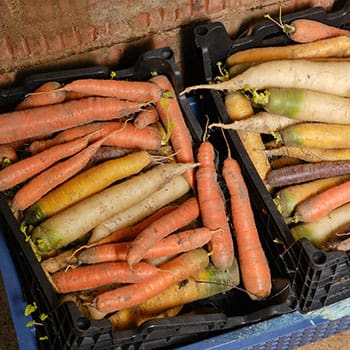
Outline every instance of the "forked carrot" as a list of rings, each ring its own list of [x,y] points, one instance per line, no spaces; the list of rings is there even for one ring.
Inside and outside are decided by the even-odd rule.
[[[185,279],[204,269],[209,263],[208,253],[203,248],[198,248],[185,253],[184,253],[165,263],[160,266],[161,271],[146,282],[134,284],[129,284],[97,295],[92,304],[98,311],[103,312],[110,313],[124,308],[133,306],[142,302],[151,297],[152,297],[161,292],[178,281]]]
[[[61,145],[54,146],[35,155],[23,159],[13,163],[0,171],[0,190],[2,191],[10,188],[26,180],[39,173],[58,161],[74,154],[82,150],[88,143],[88,137],[84,137]]]
[[[222,172],[226,184],[230,194],[231,211],[238,251],[238,255],[242,281],[245,288],[252,299],[262,299],[268,297],[271,292],[271,275],[269,265],[260,241],[258,230],[257,230],[248,190],[239,165],[235,159],[229,157],[224,160]]]
[[[125,262],[107,262],[105,263],[96,264],[85,266],[81,266],[74,269],[69,269],[66,271],[59,271],[51,276],[54,285],[59,293],[65,293],[85,290],[95,288],[112,283],[140,283],[159,273],[159,269],[153,265],[143,262],[135,265],[132,270]]]
[[[37,107],[24,110],[16,111],[5,113],[0,116],[0,144],[21,140],[43,135],[49,135],[55,132],[94,121],[110,120],[127,116],[140,110],[143,104],[129,101],[122,101],[114,98],[90,97],[80,100],[72,101],[46,106]]]
[[[226,213],[225,201],[220,187],[217,181],[217,174],[214,161],[214,149],[212,145],[209,141],[203,141],[200,145],[197,154],[197,159],[200,165],[196,172],[197,189],[201,218],[204,226],[212,230],[220,230],[212,238],[210,242],[211,259],[215,266],[222,270],[226,270],[232,265],[234,257],[234,249],[232,237]]]
[[[171,234],[157,242],[150,248],[148,250],[143,257],[143,259],[152,259],[161,257],[174,255],[188,251],[192,249],[200,248],[207,244],[211,238],[215,233],[204,227],[197,227],[199,228],[190,229]],[[103,262],[122,261],[126,261],[129,249],[130,242],[119,242],[117,243],[112,243],[95,246],[82,251],[78,256],[79,262],[83,264],[94,264]]]
[[[30,108],[58,103],[65,101],[65,91],[54,91],[62,85],[58,82],[54,81],[50,81],[43,84],[33,92],[35,93],[42,92],[47,92],[43,94],[28,95],[16,106],[16,110],[20,110]]]
[[[30,180],[30,181],[17,191],[12,201],[11,206],[13,210],[24,210],[34,203],[51,190],[70,178],[83,169],[93,155],[105,140],[105,138],[103,138],[91,144],[75,155],[62,162],[55,164]]]
[[[170,134],[170,141],[176,154],[176,158],[178,162],[189,163],[193,163],[194,159],[192,142],[192,138],[186,124],[174,89],[171,83],[167,77],[163,75],[158,75],[151,78],[150,81],[161,88],[164,91],[166,91],[172,95],[169,98],[163,97],[155,104],[160,118],[165,128]],[[188,180],[191,187],[194,188],[194,169],[189,169],[184,176]]]
[[[130,245],[127,257],[127,261],[131,267],[136,263],[142,260],[146,253],[152,246],[171,233],[189,224],[199,216],[199,209],[198,202],[196,197],[192,197],[190,198],[168,214],[166,214],[151,224],[141,232],[137,236],[130,244]]]
[[[126,100],[146,103],[159,101],[163,91],[158,87],[144,81],[135,81],[104,79],[79,79],[71,82],[62,87],[61,90],[66,91],[73,91],[73,92],[86,94],[92,96],[114,97],[122,100]]]

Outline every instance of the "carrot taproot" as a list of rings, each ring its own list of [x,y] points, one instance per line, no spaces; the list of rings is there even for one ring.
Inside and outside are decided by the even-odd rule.
[[[302,160],[308,162],[332,161],[345,160],[350,159],[350,148],[334,148],[312,147],[300,147],[286,146],[282,146],[277,148],[265,150],[265,154],[269,157],[282,156],[286,156]]]
[[[156,104],[156,108],[159,114],[159,116],[165,128],[170,134],[170,142],[176,154],[176,158],[178,162],[191,163],[194,161],[192,138],[185,121],[176,94],[172,85],[168,78],[163,75],[158,75],[151,78],[149,81],[160,87],[163,91],[167,91],[172,95],[169,97],[162,97]],[[189,169],[185,174],[185,176],[189,182],[192,188],[194,188],[194,169]]]
[[[270,134],[273,132],[286,128],[287,126],[295,124],[299,122],[297,120],[283,116],[283,115],[274,114],[264,111],[260,111],[249,117],[241,120],[236,120],[230,123],[211,123],[208,127],[209,129],[214,128],[220,128],[230,130],[239,130],[257,132],[263,134]]]
[[[175,177],[161,188],[137,203],[124,210],[113,215],[94,227],[88,243],[91,243],[109,235],[115,231],[132,225],[152,214],[163,206],[173,202],[179,199],[185,194],[189,192],[190,187],[186,185],[186,181],[182,175]]]
[[[54,256],[53,256],[41,261],[40,264],[41,266],[47,273],[52,274],[60,270],[67,268],[68,266],[72,266],[77,265],[79,262],[78,256],[74,255],[74,248],[70,248],[72,249],[65,250],[61,252]]]
[[[64,101],[66,96],[64,91],[54,91],[61,86],[61,83],[54,81],[50,81],[45,83],[44,83],[35,90],[34,93],[45,92],[45,94],[37,94],[33,95],[29,94],[17,105],[15,109],[18,110],[53,104],[59,103]]]
[[[169,164],[161,164],[143,173],[135,175],[129,179],[111,186],[95,194],[88,197],[50,217],[34,228],[31,234],[32,240],[38,247],[38,251],[41,255],[45,255],[63,247],[86,235],[91,230],[96,226],[114,215],[136,204],[161,188],[177,175],[181,174],[189,167],[197,166],[197,164],[183,163],[171,163]]]
[[[17,161],[18,159],[17,153],[13,146],[10,144],[2,144],[4,145],[0,145],[0,163],[1,165],[4,160],[10,161],[11,163]]]
[[[326,161],[311,163],[299,164],[271,170],[268,174],[266,180],[267,183],[274,187],[280,187],[314,180],[322,178],[330,177],[338,175],[346,175],[350,174],[350,160],[344,160],[342,161]]]
[[[226,60],[227,65],[230,66],[241,63],[250,62],[269,61],[285,59],[325,58],[332,57],[349,57],[350,53],[350,38],[343,35],[332,38],[327,38],[308,43],[293,44],[282,46],[275,46],[252,48],[236,52],[229,56]]]
[[[83,99],[65,102],[47,106],[43,106],[22,110],[5,113],[0,116],[0,144],[21,140],[43,135],[48,135],[61,130],[99,120],[108,120],[125,117],[141,109],[142,104],[136,102],[120,100],[110,97],[91,97]]]
[[[97,295],[92,304],[98,311],[109,313],[133,306],[142,302],[149,298],[154,296],[163,291],[170,286],[197,273],[205,268],[209,263],[208,253],[202,248],[199,248],[183,253],[160,266],[160,272],[143,283],[133,284],[129,284]]]
[[[139,323],[139,320],[147,316],[151,317],[155,314],[157,314],[163,310],[167,310],[178,305],[184,305],[188,303],[215,295],[221,293],[225,292],[237,286],[239,282],[239,270],[236,259],[235,259],[231,267],[226,271],[222,271],[216,268],[211,264],[194,276],[175,283],[162,292],[152,297],[137,305],[120,310],[108,317],[108,319],[115,330],[131,329],[136,327]]]
[[[232,237],[226,213],[225,199],[217,181],[217,174],[214,161],[215,156],[212,144],[208,141],[203,141],[200,145],[196,155],[200,165],[195,174],[197,185],[197,193],[201,217],[203,225],[212,230],[221,230],[212,237],[210,242],[211,260],[217,268],[224,270],[231,266],[234,258],[234,249]]]
[[[153,265],[143,262],[137,264],[131,269],[126,262],[107,262],[105,263],[96,264],[85,266],[81,266],[74,269],[69,269],[66,271],[59,271],[51,276],[56,290],[60,293],[65,293],[78,291],[95,288],[112,283],[140,283],[159,273],[159,269]]]
[[[2,191],[13,187],[38,174],[60,160],[75,154],[82,150],[88,143],[88,137],[84,137],[65,144],[54,146],[35,155],[25,158],[13,163],[0,171],[0,190]]]
[[[196,227],[198,228],[189,229],[168,235],[157,242],[145,252],[142,259],[153,259],[166,256],[179,254],[197,248],[204,247],[215,233],[204,227]],[[103,262],[122,261],[127,261],[127,257],[129,253],[131,242],[119,242],[115,243],[110,243],[88,248],[79,253],[78,258],[79,262],[83,264],[94,264]]]
[[[136,263],[142,260],[144,256],[152,246],[171,233],[187,225],[197,218],[199,217],[199,205],[196,197],[191,197],[179,206],[173,211],[168,214],[166,214],[151,224],[141,232],[137,236],[130,244],[127,257],[127,261],[130,266],[132,266]]]
[[[282,143],[287,146],[306,147],[329,148],[350,148],[350,125],[346,124],[337,124],[330,122],[308,122],[298,123],[294,125],[291,125],[283,129],[276,133],[277,138],[281,139]]]
[[[100,191],[115,182],[122,179],[138,173],[148,165],[150,164],[153,158],[147,151],[140,151],[129,154],[123,157],[107,161],[86,170],[72,177],[59,186],[52,190],[33,204],[26,212],[24,217],[27,224],[34,225],[42,221],[69,206],[91,195]]]
[[[77,79],[63,86],[60,90],[67,91],[74,91],[72,92],[96,96],[113,97],[123,100],[127,100],[145,103],[155,102],[159,100],[163,92],[161,88],[154,86],[148,82],[144,81],[116,80],[108,79]]]
[[[258,299],[264,299],[270,295],[272,286],[270,268],[264,251],[260,241],[259,233],[257,229],[248,190],[239,165],[235,159],[229,157],[224,160],[223,164],[222,173],[230,195],[230,202],[231,212],[237,245],[240,270],[243,284],[248,294],[253,300]]]
[[[159,120],[159,116],[158,112],[155,107],[150,107],[148,108],[143,110],[138,113],[135,118],[133,122],[134,125],[136,129],[141,129],[158,121]]]
[[[300,203],[308,198],[321,192],[331,187],[341,183],[350,179],[348,175],[342,176],[337,176],[315,180],[304,183],[288,186],[281,189],[274,195],[273,200],[279,211],[284,218],[287,218],[291,216],[296,206]]]
[[[100,239],[91,245],[99,245],[116,242],[123,241],[129,241],[135,238],[139,233],[153,222],[165,214],[172,211],[177,207],[173,204],[169,204],[157,210],[153,213],[140,220],[136,223],[132,225],[121,228],[111,233],[107,236]]]
[[[350,92],[346,83],[349,78],[344,75],[345,71],[350,65],[350,61],[318,61],[302,59],[296,59],[292,60],[280,60],[264,62],[252,66],[242,73],[226,81],[215,84],[205,84],[190,86],[183,90],[180,95],[199,89],[207,89],[223,91],[230,91],[243,90],[247,88],[262,90],[273,87],[306,89],[330,94],[339,96],[350,97]],[[349,54],[350,52],[350,38],[348,38],[349,44]]]
[[[293,217],[293,222],[312,222],[326,215],[332,211],[340,206],[349,202],[350,200],[350,181],[345,181],[345,182],[331,187],[319,193],[312,196],[296,206],[295,211]]]
[[[52,190],[82,170],[86,165],[92,156],[106,139],[103,138],[97,141],[96,141],[69,158],[61,162],[58,162],[34,177],[27,183],[18,190],[12,200],[11,207],[14,211],[20,210],[22,211],[26,209]]]
[[[310,242],[318,248],[322,248],[326,243],[329,240],[340,231],[344,227],[350,223],[349,217],[350,203],[347,203],[333,210],[328,214],[322,217],[315,221],[311,222],[302,222],[292,226],[290,230],[295,240],[303,238],[307,238]]]

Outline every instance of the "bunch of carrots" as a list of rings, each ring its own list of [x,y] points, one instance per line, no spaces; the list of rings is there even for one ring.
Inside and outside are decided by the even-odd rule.
[[[350,250],[349,228],[350,224],[350,94],[348,83],[350,68],[350,44],[349,31],[329,26],[319,22],[307,20],[296,20],[288,26],[280,25],[281,29],[296,43],[284,46],[253,48],[234,53],[226,58],[225,70],[219,65],[224,77],[219,77],[217,84],[199,85],[188,87],[181,93],[187,93],[199,89],[213,89],[221,92],[228,117],[232,122],[214,123],[208,127],[236,130],[251,160],[296,240],[304,237],[310,240],[316,247],[326,250]]]
[[[268,263],[259,240],[247,189],[238,163],[229,156],[222,169],[230,194],[231,209],[227,208],[217,177],[213,145],[204,139],[196,153],[172,84],[164,75],[155,75],[146,82],[131,81],[83,79],[62,85],[57,82],[46,82],[23,100],[14,111],[0,115],[0,147],[2,166],[0,173],[0,190],[7,196],[9,205],[22,228],[52,286],[62,297],[62,301],[73,300],[84,314],[95,319],[108,318],[116,329],[135,328],[147,319],[177,315],[186,303],[230,290],[239,284],[241,275],[245,290],[253,300],[267,298],[271,291],[271,278]],[[234,219],[233,223],[238,250],[239,264],[235,258],[233,236],[227,213],[230,209]],[[256,261],[256,266],[252,268],[251,260]]]

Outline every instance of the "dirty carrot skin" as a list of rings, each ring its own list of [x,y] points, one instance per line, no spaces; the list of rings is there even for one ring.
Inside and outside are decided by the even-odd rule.
[[[301,59],[281,60],[263,62],[252,66],[242,73],[226,81],[215,84],[209,84],[190,86],[180,93],[181,95],[197,89],[209,89],[223,91],[230,91],[243,90],[247,88],[256,89],[268,89],[272,87],[306,89],[346,97],[350,97],[350,91],[346,83],[350,78],[344,75],[349,73],[343,71],[349,69],[350,65],[350,61],[334,61],[330,62]],[[350,53],[350,38],[347,38],[349,45],[349,55]]]
[[[159,100],[162,94],[162,89],[148,82],[138,81],[116,80],[108,79],[110,80],[96,79],[79,79],[67,84],[61,90],[75,92],[89,95],[109,97],[114,97],[123,100],[127,100],[146,103],[151,102],[155,102]]]
[[[232,237],[226,213],[225,201],[221,189],[218,184],[217,179],[217,175],[214,160],[214,148],[210,142],[205,141],[200,144],[197,154],[197,158],[200,164],[196,172],[197,193],[201,217],[204,226],[212,230],[220,230],[212,238],[210,242],[211,259],[215,266],[221,270],[225,270],[231,266],[234,258],[234,250]]]
[[[0,171],[0,190],[8,189],[38,174],[60,160],[77,153],[87,146],[88,142],[88,138],[84,137],[65,144],[54,146],[44,151],[32,156],[25,158],[10,165]]]
[[[0,144],[21,140],[43,135],[48,135],[58,131],[70,128],[79,125],[86,124],[93,121],[114,119],[124,117],[140,110],[143,104],[135,102],[118,100],[114,98],[92,97],[81,99],[82,100],[70,101],[47,106],[43,106],[17,111],[5,113],[0,116]],[[46,122],[50,119],[50,123]]]
[[[172,85],[168,78],[163,75],[158,75],[151,78],[150,81],[161,88],[164,91],[166,91],[172,95],[169,98],[163,97],[155,104],[160,118],[165,128],[170,134],[170,141],[176,154],[176,158],[178,162],[193,163],[194,159],[192,140],[191,135],[186,125],[176,94]],[[191,187],[194,188],[194,170],[190,169],[185,174],[186,179],[188,180]]]
[[[328,214],[333,210],[346,203],[350,201],[350,181],[345,181],[345,182],[329,188],[307,199],[301,203],[296,206],[295,211],[293,218],[295,222],[312,222]]]
[[[117,181],[140,172],[144,168],[154,159],[147,151],[139,151],[117,159],[107,161],[86,170],[78,174],[54,189],[40,199],[28,209],[25,215],[25,221],[29,224],[34,225],[53,215],[63,209],[107,187]]]
[[[136,129],[141,129],[152,124],[157,122],[159,119],[159,115],[156,109],[157,108],[152,107],[150,108],[145,109],[138,113],[133,122],[134,125]]]
[[[108,263],[103,263],[77,267],[66,271],[59,271],[51,276],[53,282],[56,289],[59,293],[64,293],[80,291],[95,288],[112,283],[140,283],[159,273],[159,269],[153,265],[143,262],[135,265],[132,270],[125,262],[110,262]]]
[[[279,156],[285,156],[299,159],[304,161],[311,162],[329,161],[348,160],[350,159],[350,148],[338,148],[304,147],[283,146],[276,148],[272,149],[268,149],[264,151],[268,157]]]
[[[113,314],[108,318],[115,330],[129,329],[137,327],[139,320],[147,316],[152,316],[177,305],[182,305],[220,293],[227,291],[238,285],[239,281],[239,268],[235,259],[233,265],[226,271],[219,270],[210,264],[208,267],[194,276],[172,285],[162,292],[148,299],[141,303],[130,308],[123,309]]]
[[[170,235],[162,239],[156,243],[150,248],[148,250],[143,257],[143,259],[151,259],[179,254],[194,249],[204,247],[215,233],[204,227],[199,227],[194,229],[184,230]],[[117,243],[112,243],[100,245],[86,249],[79,254],[79,262],[83,264],[94,264],[102,262],[115,261],[121,260],[122,261],[126,261],[130,245],[130,242],[119,242]]]
[[[33,92],[35,93],[42,92],[46,92],[45,94],[41,94],[31,95],[26,96],[23,101],[16,106],[16,110],[20,110],[30,108],[58,103],[65,101],[65,91],[51,91],[57,89],[62,85],[58,82],[54,81],[50,81],[43,84]]]
[[[314,163],[310,163],[300,164],[289,166],[283,168],[271,170],[267,176],[266,180],[271,186],[276,187],[280,187],[314,180],[322,178],[330,177],[340,175],[346,175],[350,174],[350,160],[344,161],[326,161]]]
[[[331,187],[339,184],[350,179],[350,176],[345,175],[343,176],[338,176],[326,178],[315,180],[300,184],[285,187],[278,191],[274,196],[273,200],[279,211],[284,218],[287,218],[291,216],[296,206],[300,203],[308,198],[321,192]]]
[[[253,299],[263,299],[270,295],[272,286],[270,268],[259,238],[259,234],[256,227],[255,220],[248,191],[239,165],[237,161],[231,158],[226,158],[223,164],[222,173],[230,194],[230,198],[232,218],[235,231],[242,282],[249,296]]]
[[[203,248],[198,248],[182,254],[165,263],[160,266],[160,272],[156,275],[151,277],[148,281],[139,284],[131,284],[117,288],[97,295],[92,304],[101,312],[109,313],[133,306],[142,302],[160,293],[170,286],[195,274],[204,269],[209,263],[208,253]]]
[[[128,264],[132,266],[136,263],[142,260],[144,256],[151,247],[169,234],[187,225],[199,217],[199,209],[198,202],[196,197],[192,197],[180,205],[173,211],[168,214],[166,214],[154,222],[137,235],[137,236],[130,244],[127,259]]]

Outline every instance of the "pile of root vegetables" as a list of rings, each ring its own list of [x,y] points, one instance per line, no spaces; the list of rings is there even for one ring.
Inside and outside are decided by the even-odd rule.
[[[0,152],[2,163],[0,174],[0,189],[8,199],[9,205],[51,284],[63,301],[74,301],[85,315],[94,319],[108,318],[116,329],[128,329],[136,327],[149,318],[176,316],[187,303],[235,288],[242,280],[244,289],[253,300],[267,298],[271,291],[271,277],[268,263],[260,243],[248,194],[238,163],[230,157],[225,162],[222,169],[216,169],[213,145],[206,139],[199,145],[193,144],[175,93],[169,79],[162,75],[155,75],[145,82],[131,81],[80,79],[64,85],[57,82],[47,82],[26,97],[15,110],[0,115]],[[219,171],[223,173],[232,198],[228,201],[223,197],[217,177]],[[227,219],[232,214],[234,233]]]
[[[350,93],[349,83],[350,73],[350,38],[343,33],[338,36],[284,46],[253,48],[234,53],[226,59],[224,75],[217,84],[190,86],[183,93],[199,89],[212,89],[222,92],[226,110],[231,122],[213,124],[208,127],[236,130],[266,188],[272,195],[275,203],[289,227],[295,239],[308,238],[318,249],[349,251],[350,247]]]

